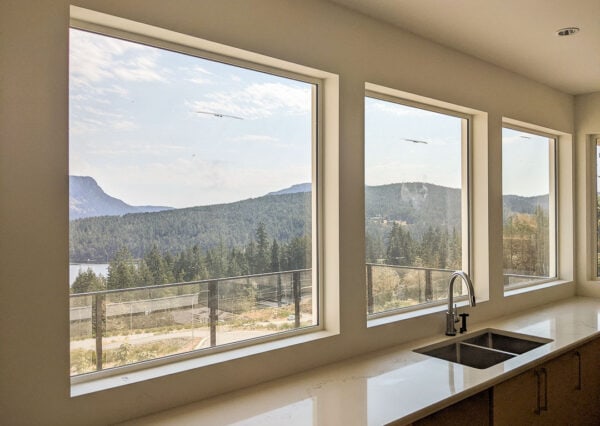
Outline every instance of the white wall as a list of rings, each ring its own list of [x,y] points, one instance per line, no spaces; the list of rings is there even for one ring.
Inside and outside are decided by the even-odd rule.
[[[577,96],[575,100],[576,146],[576,157],[577,165],[576,169],[577,195],[577,293],[586,296],[600,297],[600,284],[596,279],[596,265],[593,259],[596,242],[596,230],[593,224],[596,219],[596,198],[594,194],[595,190],[596,173],[595,164],[596,159],[594,143],[589,136],[600,136],[600,92]]]
[[[433,333],[442,332],[443,314],[367,329],[365,321],[363,136],[363,101],[365,81],[488,112],[487,146],[481,146],[489,179],[486,200],[480,200],[488,214],[489,247],[483,253],[489,264],[491,299],[472,312],[476,321],[573,295],[573,285],[557,286],[516,297],[503,299],[501,266],[501,123],[503,116],[568,133],[573,133],[573,97],[507,71],[453,51],[321,0],[238,0],[220,1],[176,0],[75,0],[73,4],[340,74],[340,155],[339,174],[340,234],[341,332],[338,336],[264,354],[73,398],[69,397],[68,256],[68,50],[69,2],[64,1],[3,0],[0,4],[0,366],[0,417],[8,424],[103,424],[138,416]]]

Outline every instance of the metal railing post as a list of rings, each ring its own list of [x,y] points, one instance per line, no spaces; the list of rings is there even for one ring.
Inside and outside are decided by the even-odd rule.
[[[93,296],[92,311],[92,334],[95,338],[96,348],[96,370],[100,372],[103,368],[103,353],[102,340],[106,325],[106,315],[105,294],[97,294]]]
[[[425,270],[425,300],[428,302],[433,300],[433,295],[432,276],[432,272],[430,269],[426,269],[428,270]]]
[[[208,286],[209,288],[209,297],[208,301],[209,309],[210,335],[210,347],[216,346],[216,328],[218,320],[218,280],[214,280],[209,282]]]
[[[293,296],[294,300],[295,318],[295,328],[300,328],[300,307],[301,291],[300,276],[300,272],[296,271],[292,273],[293,281]]]
[[[278,274],[277,277],[276,296],[277,302],[277,306],[280,307],[281,307],[282,301],[282,285],[281,274]]]
[[[368,264],[367,265],[367,294],[368,314],[373,314],[373,309],[374,311],[373,304],[374,304],[373,297],[373,284],[372,269],[372,265]]]

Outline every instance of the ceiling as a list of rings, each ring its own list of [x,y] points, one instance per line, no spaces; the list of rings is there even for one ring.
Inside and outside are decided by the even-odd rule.
[[[389,23],[427,39],[463,52],[548,85],[569,94],[582,94],[600,91],[600,0],[329,0]],[[574,36],[558,37],[555,32],[563,27],[578,27],[582,30]]]

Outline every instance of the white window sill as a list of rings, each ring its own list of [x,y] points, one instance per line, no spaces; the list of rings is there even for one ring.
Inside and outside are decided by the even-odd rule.
[[[409,319],[416,318],[447,311],[448,301],[441,301],[431,304],[418,306],[410,310],[399,311],[391,311],[388,313],[382,313],[377,316],[367,320],[367,328],[371,328]],[[466,296],[455,297],[455,305],[458,307],[470,306]]]
[[[515,287],[509,288],[504,290],[504,296],[507,297],[515,296],[526,293],[564,285],[572,283],[572,281],[562,280],[554,280],[535,284],[527,285],[519,287]]]
[[[289,337],[258,344],[206,355],[199,355],[195,353],[191,353],[180,356],[168,357],[134,365],[104,371],[76,377],[72,379],[71,392],[71,398],[106,390],[130,384],[206,367],[288,347],[326,338],[336,335],[337,333],[322,330],[314,332]]]

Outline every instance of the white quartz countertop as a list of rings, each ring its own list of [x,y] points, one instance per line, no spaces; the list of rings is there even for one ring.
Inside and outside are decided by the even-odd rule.
[[[486,369],[476,369],[413,352],[417,348],[450,338],[440,336],[416,341],[248,388],[131,421],[126,425],[237,425],[383,425],[397,420],[399,425],[409,423],[487,388],[600,335],[600,299],[586,298],[572,298],[524,312],[474,325],[469,334],[485,328],[492,328],[552,339],[552,342]]]

